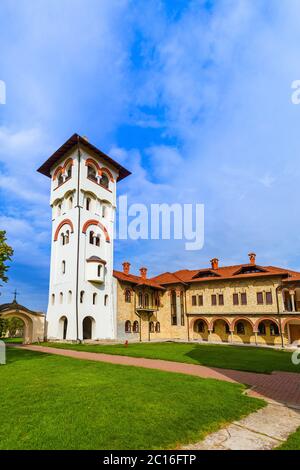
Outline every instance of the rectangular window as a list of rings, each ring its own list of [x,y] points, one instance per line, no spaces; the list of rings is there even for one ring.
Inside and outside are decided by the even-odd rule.
[[[273,304],[272,293],[273,292],[266,292],[266,303],[267,305],[271,305]]]
[[[241,293],[241,304],[243,305],[247,305],[247,294],[245,293]]]
[[[258,305],[262,305],[264,303],[263,298],[263,293],[261,292],[257,292],[257,303]]]
[[[196,295],[193,295],[192,298],[192,306],[196,306],[197,304],[197,299]]]
[[[203,306],[204,302],[203,304],[203,295],[198,295],[198,306]]]
[[[223,294],[219,294],[218,299],[219,301],[219,305],[223,306],[224,304],[224,296]]]
[[[233,296],[233,305],[239,305],[239,295],[238,293],[234,293]]]
[[[217,304],[217,296],[214,294],[212,294],[211,297],[211,304],[212,306],[216,306]]]

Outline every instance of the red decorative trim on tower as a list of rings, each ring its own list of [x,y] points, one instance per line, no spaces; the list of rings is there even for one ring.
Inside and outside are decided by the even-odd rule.
[[[72,221],[69,219],[64,219],[58,226],[55,232],[54,239],[54,241],[57,241],[59,233],[61,229],[64,225],[69,225],[71,229],[71,233],[75,232],[74,231],[74,229]]]
[[[99,164],[94,160],[90,158],[88,158],[85,162],[85,164],[86,166],[91,165],[93,165],[96,169],[99,176],[101,176],[101,170]]]
[[[57,176],[60,172],[65,173],[67,166],[71,165],[72,167],[74,163],[74,162],[72,158],[68,158],[65,163],[62,165],[56,168],[56,169],[53,176],[53,182],[57,177]]]
[[[94,225],[98,226],[104,232],[105,236],[106,242],[110,243],[110,238],[108,232],[106,228],[102,223],[97,220],[93,219],[86,221],[83,227],[82,231],[85,235],[89,226]]]
[[[108,176],[111,182],[114,182],[114,179],[112,174],[108,168],[103,167],[101,168],[100,169],[100,173],[102,176],[102,172],[106,173]]]

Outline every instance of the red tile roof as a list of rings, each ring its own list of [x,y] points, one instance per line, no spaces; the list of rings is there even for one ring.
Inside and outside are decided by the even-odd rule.
[[[126,275],[125,273],[118,271],[114,271],[114,276],[120,280],[130,282],[136,285],[147,285],[156,288],[162,288],[165,286],[175,284],[186,284],[232,279],[238,279],[279,276],[282,277],[284,282],[300,281],[300,273],[292,270],[271,266],[262,266],[250,264],[239,264],[241,265],[226,266],[213,270],[210,268],[206,268],[198,270],[179,270],[172,273],[170,272],[166,272],[149,279],[143,280],[140,276],[136,276],[131,274]],[[254,269],[261,272],[247,272],[248,270],[252,270]],[[208,276],[204,276],[207,272]]]

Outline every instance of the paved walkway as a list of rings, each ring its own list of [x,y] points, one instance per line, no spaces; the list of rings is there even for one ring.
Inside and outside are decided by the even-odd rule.
[[[300,425],[300,410],[291,409],[285,406],[272,403],[269,403],[266,407],[252,413],[242,420],[234,422],[216,432],[209,435],[203,440],[195,444],[191,444],[183,447],[183,449],[192,450],[270,450],[280,446],[288,438],[290,434],[294,433]]]
[[[134,366],[192,375],[204,378],[211,378],[225,381],[233,383],[241,383],[251,387],[248,395],[260,397],[283,404],[300,409],[300,373],[276,372],[270,374],[262,374],[225,369],[215,368],[211,368],[203,366],[162,360],[138,358],[126,356],[122,356],[71,350],[32,345],[20,346],[29,350],[81,359],[124,365]]]

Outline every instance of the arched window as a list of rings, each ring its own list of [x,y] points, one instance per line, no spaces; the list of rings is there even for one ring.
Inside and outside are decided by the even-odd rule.
[[[98,234],[95,238],[95,245],[99,247],[100,245],[100,237]]]
[[[107,293],[104,297],[104,306],[107,306],[108,304],[108,297]]]
[[[67,176],[66,175],[66,180],[70,179],[72,176],[72,165],[70,165],[67,170],[66,172]]]
[[[63,329],[62,339],[66,340],[67,335],[68,319],[66,317],[62,317],[60,321],[61,323],[62,321],[62,331]]]
[[[98,277],[101,277],[102,273],[102,266],[100,263],[97,268],[97,273]]]
[[[87,167],[87,177],[92,180],[96,182],[97,182],[97,175],[96,170],[93,166],[89,165]]]
[[[101,177],[100,182],[101,186],[102,186],[107,189],[108,189],[109,185],[109,181],[108,177],[104,172]]]
[[[62,261],[62,274],[65,274],[66,270],[66,262],[64,261]]]
[[[158,333],[160,333],[160,322],[156,322],[155,328],[155,332]]]
[[[230,329],[228,324],[225,322],[225,333],[228,334],[230,333]]]
[[[57,216],[60,216],[61,215],[62,205],[63,204],[58,204],[57,209]]]
[[[104,204],[102,207],[102,217],[105,218],[107,213],[107,208]]]
[[[63,301],[63,294],[64,293],[60,292],[60,302],[62,305]]]
[[[65,245],[65,237],[64,233],[61,233],[61,244],[64,245]]]
[[[130,303],[131,301],[131,293],[130,289],[126,289],[125,292],[125,301],[126,303]]]
[[[70,238],[70,231],[68,230],[66,231],[65,240],[65,244],[69,244]]]
[[[147,293],[145,293],[144,300],[144,304],[145,308],[148,308],[149,306],[149,294]]]
[[[204,333],[205,329],[205,326],[204,321],[200,320],[202,321],[198,321],[197,324],[197,332],[200,333]]]
[[[71,303],[72,301],[72,292],[70,289],[68,292],[68,303]]]
[[[172,290],[170,295],[171,299],[171,324],[173,325],[177,325],[177,312],[176,295],[176,291],[174,290]]]
[[[69,200],[69,209],[72,209],[73,205],[73,197],[70,197]]]
[[[154,323],[155,322],[151,321],[149,323],[149,329],[150,333],[154,333]]]
[[[52,305],[56,304],[55,303],[55,294],[52,294],[51,301],[52,299]]]
[[[88,198],[86,198],[86,210],[88,210],[89,211],[91,207],[91,200],[88,196]]]
[[[60,172],[57,179],[58,185],[59,186],[64,182],[62,174],[62,172]]]
[[[81,291],[80,294],[80,303],[83,303],[84,297],[84,291]]]
[[[237,334],[244,335],[245,333],[245,327],[243,322],[238,322],[237,325]]]
[[[125,333],[131,333],[131,323],[128,319],[125,323]]]
[[[89,236],[89,242],[90,244],[94,244],[94,232],[92,231],[90,231]]]
[[[139,324],[137,320],[133,322],[133,333],[139,333]]]
[[[266,335],[266,327],[264,322],[261,322],[258,327],[258,334],[261,335]]]
[[[270,325],[270,332],[271,336],[278,336],[279,334],[279,329],[277,325],[273,322],[271,322]]]
[[[97,301],[97,293],[93,293],[93,305],[96,305]]]
[[[143,307],[143,295],[141,291],[140,293],[139,291],[138,298],[139,307]]]

